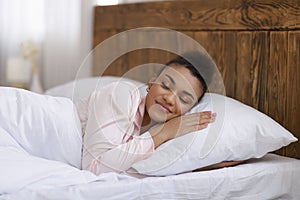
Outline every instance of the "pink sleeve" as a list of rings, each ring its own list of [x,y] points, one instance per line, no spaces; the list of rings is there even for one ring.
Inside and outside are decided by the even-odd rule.
[[[113,172],[111,171],[119,172],[126,171],[136,162],[146,158],[154,151],[154,147],[149,131],[140,136],[136,136],[128,142],[120,145],[105,152],[101,154],[96,158],[92,159],[90,157],[91,162],[87,169],[92,172],[98,175],[105,172]]]
[[[118,172],[125,171],[131,167],[136,162],[146,158],[154,151],[154,145],[151,135],[147,132],[142,135],[138,135],[139,131],[136,124],[135,114],[138,112],[138,108],[141,98],[138,92],[133,92],[135,88],[131,85],[119,83],[107,86],[95,93],[91,96],[88,105],[89,109],[85,132],[83,140],[83,149],[82,168],[89,170],[98,175],[99,173],[115,171]]]

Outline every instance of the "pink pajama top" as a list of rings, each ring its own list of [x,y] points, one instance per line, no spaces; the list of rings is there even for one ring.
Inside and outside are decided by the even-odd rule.
[[[82,169],[88,170],[97,175],[106,172],[122,172],[128,170],[134,163],[146,158],[154,151],[154,144],[150,133],[146,132],[140,135],[140,129],[144,114],[145,100],[141,95],[137,87],[131,83],[123,81],[110,84],[103,87],[95,92],[87,99],[79,101],[76,105],[82,127],[83,135]]]

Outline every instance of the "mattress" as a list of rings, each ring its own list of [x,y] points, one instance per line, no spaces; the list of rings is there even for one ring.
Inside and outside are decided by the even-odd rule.
[[[89,179],[86,183],[82,182],[79,184],[69,182],[69,185],[53,187],[39,187],[38,184],[33,187],[26,187],[16,192],[9,194],[1,194],[0,199],[25,199],[38,200],[45,199],[49,200],[64,199],[94,200],[95,199],[254,199],[258,200],[275,199],[300,199],[300,160],[281,156],[270,153],[259,159],[252,159],[240,165],[207,171],[192,172],[176,175],[164,177],[147,177],[139,178],[124,174],[108,173]],[[82,170],[81,173],[87,173]]]

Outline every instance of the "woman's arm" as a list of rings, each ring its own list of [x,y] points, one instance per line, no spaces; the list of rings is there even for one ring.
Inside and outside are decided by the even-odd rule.
[[[129,141],[123,144],[121,144],[102,153],[98,154],[98,156],[93,158],[89,155],[85,155],[85,159],[90,160],[88,166],[85,168],[97,175],[101,173],[108,172],[120,172],[128,170],[133,164],[148,157],[154,150],[154,146],[150,135],[146,131],[143,135],[134,137]]]
[[[135,114],[140,112],[137,111],[140,104],[140,95],[134,86],[123,83],[120,83],[107,86],[102,88],[91,96],[89,100],[88,118],[83,139],[82,168],[89,170],[96,174],[114,171],[118,172],[127,170],[130,167],[137,161],[144,159],[154,151],[154,147],[152,139],[149,133],[139,136],[139,129],[137,123],[138,117],[136,118]]]

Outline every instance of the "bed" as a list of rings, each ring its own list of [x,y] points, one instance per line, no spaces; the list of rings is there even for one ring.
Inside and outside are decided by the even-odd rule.
[[[108,82],[119,77],[145,83],[155,71],[148,67],[148,63],[155,64],[163,63],[174,55],[175,51],[162,48],[154,49],[156,43],[172,44],[182,52],[191,47],[181,43],[181,38],[186,36],[201,44],[213,59],[219,69],[222,83],[216,83],[215,92],[225,94],[270,116],[292,133],[295,137],[300,138],[300,111],[299,70],[300,22],[299,14],[300,6],[298,1],[279,0],[271,1],[267,0],[245,1],[232,0],[220,2],[216,0],[210,1],[196,0],[182,1],[175,1],[140,3],[109,6],[96,6],[94,16],[94,53],[86,59],[81,68],[89,63],[93,64],[93,77],[64,84],[48,90],[42,100],[50,101],[52,96],[68,97],[61,104],[65,106],[65,110],[72,111],[68,99],[75,101],[90,94],[98,83],[100,76]],[[1,172],[0,191],[0,199],[80,199],[263,199],[300,199],[300,141],[294,142],[275,151],[269,152],[259,158],[252,158],[237,166],[206,171],[188,172],[165,176],[133,176],[129,174],[108,173],[97,176],[77,168],[78,157],[68,158],[69,152],[65,152],[64,156],[51,160],[52,152],[42,152],[50,158],[47,159],[21,152],[19,148],[13,148],[14,143],[7,136],[9,143],[0,143]],[[129,46],[134,41],[143,41],[153,29],[153,28],[161,33],[162,37],[153,37],[145,49]],[[116,40],[108,41],[108,37],[133,29],[138,30],[133,32],[136,37],[132,40],[125,35]],[[65,140],[67,145],[73,144],[70,150],[76,150],[81,141],[77,140],[72,141],[66,136]],[[61,148],[55,140],[51,141],[45,136],[44,141],[53,145],[53,153]],[[168,41],[167,33],[177,31]],[[57,111],[61,119],[66,118],[65,114]],[[44,112],[39,112],[40,118],[44,118]],[[6,130],[0,129],[2,135],[6,135]]]
[[[35,200],[44,199],[150,199],[231,199],[298,199],[300,195],[299,189],[299,183],[300,164],[298,160],[293,159],[272,154],[269,154],[261,159],[253,159],[242,165],[231,168],[227,168],[204,172],[190,173],[165,177],[153,177],[142,179],[136,179],[124,175],[106,174],[77,185],[68,185],[57,187],[41,188],[36,185],[35,187],[23,190],[10,195],[4,195],[3,199],[23,199],[23,198]]]

